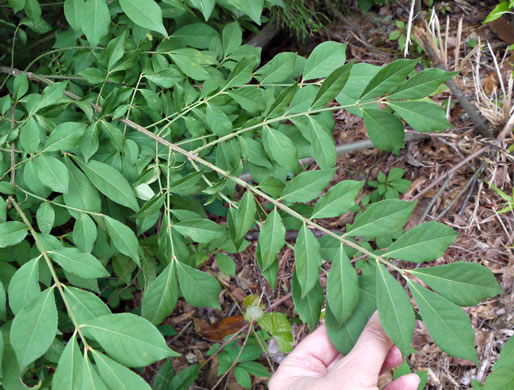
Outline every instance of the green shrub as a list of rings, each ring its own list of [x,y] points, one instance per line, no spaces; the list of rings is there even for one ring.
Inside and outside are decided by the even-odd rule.
[[[436,343],[449,354],[477,362],[470,319],[461,308],[502,292],[491,271],[476,264],[456,263],[427,269],[410,266],[439,258],[458,235],[443,224],[429,222],[403,232],[415,204],[397,199],[384,199],[358,211],[352,224],[339,234],[323,227],[323,218],[337,217],[352,209],[364,183],[345,179],[320,196],[334,176],[336,160],[332,111],[343,109],[363,117],[370,138],[379,149],[398,153],[404,145],[404,121],[418,131],[437,131],[450,127],[442,109],[426,97],[453,74],[434,69],[415,72],[416,60],[399,60],[383,67],[346,63],[345,44],[325,41],[306,59],[294,53],[280,53],[265,65],[260,63],[260,49],[243,44],[240,24],[259,21],[265,1],[219,0],[225,11],[214,7],[215,0],[165,1],[141,0],[66,0],[63,5],[34,0],[8,0],[10,8],[2,7],[2,32],[8,34],[12,58],[4,57],[2,92],[0,99],[0,322],[1,384],[7,390],[36,386],[55,389],[144,389],[150,386],[133,370],[176,355],[165,342],[166,328],[158,327],[173,311],[180,296],[193,306],[218,309],[221,286],[208,266],[211,256],[238,253],[250,246],[245,238],[249,229],[260,229],[256,258],[263,275],[274,289],[278,271],[277,256],[285,244],[285,230],[299,230],[294,248],[295,266],[291,289],[296,310],[302,320],[316,327],[325,297],[318,278],[323,259],[333,264],[328,274],[326,320],[329,336],[340,351],[346,354],[377,306],[385,329],[404,354],[408,353],[418,311]],[[282,314],[280,322],[257,320],[262,329],[289,347]],[[198,371],[195,365],[174,376],[168,362],[161,374],[175,383],[191,383]],[[320,169],[304,170],[297,159],[313,156]],[[390,271],[404,278],[419,308],[414,311],[407,292]],[[240,379],[247,385],[249,373],[261,371],[243,362]],[[143,291],[141,308],[129,301],[136,292]],[[233,264],[221,255],[224,271],[234,273]],[[359,256],[359,276],[349,260]],[[252,183],[238,177],[244,172],[252,173]],[[47,43],[54,45],[41,53],[33,51]],[[411,276],[416,276],[436,292],[421,286]],[[213,27],[201,21],[217,16]],[[229,15],[236,20],[218,27]],[[326,234],[318,240],[310,229]],[[162,388],[162,380],[157,378],[155,388]],[[335,98],[339,104],[327,106]]]

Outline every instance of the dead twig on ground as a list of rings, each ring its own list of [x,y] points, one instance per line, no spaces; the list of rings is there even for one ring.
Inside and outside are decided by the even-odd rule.
[[[434,66],[444,70],[448,71],[447,60],[447,48],[443,47],[442,42],[439,48],[437,46],[437,39],[426,24],[425,28],[417,27],[413,29],[413,33],[418,42],[423,48],[431,60]],[[488,129],[484,120],[479,113],[468,100],[453,79],[449,79],[446,83],[453,94],[470,118],[474,124],[478,133],[485,137],[491,137],[492,133]],[[439,29],[438,21],[435,26],[439,36],[439,41],[441,42],[441,35]]]
[[[409,200],[413,201],[420,198],[422,196],[435,186],[447,178],[451,174],[455,172],[464,165],[475,158],[482,154],[492,146],[488,144],[488,145],[484,146],[467,157],[458,164],[434,181],[428,186],[413,197]]]

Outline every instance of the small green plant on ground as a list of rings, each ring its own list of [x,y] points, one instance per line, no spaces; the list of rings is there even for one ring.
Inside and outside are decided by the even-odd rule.
[[[395,28],[389,35],[388,39],[391,41],[397,41],[400,49],[404,51],[407,39],[407,27],[403,21],[397,20],[395,22]],[[423,53],[423,49],[417,42],[417,41],[411,32],[410,40],[416,43],[416,50],[419,54]]]
[[[368,186],[376,189],[369,195],[364,196],[360,203],[364,206],[371,202],[376,202],[383,199],[387,199],[400,198],[400,194],[404,194],[409,190],[411,183],[409,180],[403,178],[405,171],[400,168],[392,168],[389,172],[387,176],[382,172],[378,173],[377,180],[368,181]]]
[[[496,211],[500,214],[511,212],[514,210],[514,189],[511,196],[507,194],[497,187],[494,183],[490,183],[491,188],[502,198],[505,202],[502,209]]]
[[[510,14],[514,14],[514,0],[510,0],[508,1],[503,1],[498,4],[489,14],[483,22],[484,23],[490,23],[498,19],[504,15]],[[510,50],[514,50],[514,44],[512,44],[507,48]]]
[[[211,1],[97,0],[66,0],[64,4],[30,0],[11,0],[0,12],[5,21],[0,28],[8,35],[12,50],[3,58],[0,105],[0,376],[3,389],[150,389],[135,369],[179,355],[168,346],[164,336],[170,329],[159,327],[173,312],[180,297],[193,306],[220,309],[221,286],[209,264],[217,253],[225,276],[234,274],[234,264],[221,255],[244,252],[250,244],[245,238],[250,229],[259,230],[255,262],[273,289],[290,288],[277,283],[278,256],[285,245],[293,248],[295,265],[290,286],[298,317],[315,328],[326,296],[326,325],[331,340],[340,352],[348,353],[372,313],[378,308],[384,328],[404,355],[410,352],[416,317],[422,318],[434,341],[449,354],[478,363],[470,319],[460,307],[473,305],[502,291],[491,271],[477,264],[461,262],[440,266],[416,268],[437,258],[457,239],[456,231],[433,221],[403,231],[415,204],[397,199],[380,200],[356,211],[353,222],[338,234],[324,227],[322,219],[338,217],[353,208],[364,183],[344,180],[320,196],[336,172],[333,111],[344,109],[363,118],[370,140],[381,150],[398,153],[404,146],[404,122],[421,133],[438,131],[451,127],[441,107],[426,98],[453,74],[434,68],[415,72],[417,60],[399,60],[383,66],[346,62],[346,44],[325,41],[306,58],[291,52],[280,53],[263,65],[260,50],[243,43],[241,25],[260,20],[265,2],[236,0]],[[250,321],[290,348],[289,324],[283,313],[268,313]],[[159,377],[190,384],[199,369],[195,366],[172,377],[169,362]],[[239,380],[248,386],[248,375],[261,370],[232,358],[231,346],[226,353],[239,372]],[[313,156],[319,169],[304,170],[297,160]],[[323,261],[330,269],[325,292],[319,277]],[[286,242],[286,229],[299,231],[295,243]],[[414,309],[406,289],[396,278],[402,279],[417,303]],[[46,42],[53,46],[34,54],[33,48]],[[253,183],[240,179],[242,172],[252,173]],[[231,23],[221,23],[219,16],[231,15]],[[52,27],[46,20],[63,17]],[[142,291],[141,303],[130,299]],[[311,229],[326,234],[318,240]],[[155,388],[164,384],[156,378]]]

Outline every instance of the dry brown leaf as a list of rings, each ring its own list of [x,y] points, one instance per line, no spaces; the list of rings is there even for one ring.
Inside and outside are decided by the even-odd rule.
[[[494,93],[497,90],[499,81],[498,76],[496,72],[491,72],[489,74],[484,81],[484,89],[487,94],[490,95]]]
[[[232,316],[221,319],[223,320],[211,325],[204,321],[206,320],[195,318],[193,320],[196,332],[202,337],[206,338],[213,341],[220,342],[227,336],[236,332],[245,326],[246,322],[242,316]]]

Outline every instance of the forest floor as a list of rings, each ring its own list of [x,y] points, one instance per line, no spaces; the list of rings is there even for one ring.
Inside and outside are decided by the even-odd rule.
[[[398,156],[371,148],[338,156],[337,178],[333,184],[346,179],[375,180],[380,171],[386,173],[393,167],[405,169],[405,179],[413,181],[409,191],[401,199],[419,201],[409,223],[411,227],[423,221],[440,221],[459,231],[459,238],[435,264],[439,265],[460,260],[482,264],[492,270],[504,290],[502,295],[487,300],[474,307],[465,308],[471,319],[476,335],[475,340],[480,363],[478,367],[468,361],[451,357],[444,353],[434,344],[422,323],[418,321],[413,344],[418,353],[408,358],[412,370],[428,371],[427,389],[471,389],[472,378],[484,381],[498,357],[500,349],[509,337],[514,335],[514,252],[514,212],[499,213],[505,202],[491,186],[493,184],[507,194],[513,194],[514,156],[506,150],[514,144],[512,128],[505,125],[512,114],[512,73],[514,51],[507,52],[507,46],[514,43],[512,23],[507,19],[492,26],[481,24],[492,8],[476,1],[440,2],[437,14],[440,23],[441,61],[448,71],[461,70],[455,79],[459,88],[486,120],[492,136],[487,138],[479,134],[476,126],[448,89],[434,98],[447,109],[453,129],[408,143]],[[243,334],[247,331],[237,309],[247,294],[262,296],[267,308],[284,313],[293,320],[296,316],[289,292],[294,259],[291,249],[285,249],[279,257],[280,264],[279,281],[273,291],[261,276],[255,261],[255,239],[246,251],[235,256],[238,265],[236,278],[226,279],[222,317],[209,310],[195,309],[181,301],[167,323],[175,328],[178,334],[170,338],[170,346],[183,354],[172,363],[176,371],[198,361],[203,367],[194,389],[213,388],[218,382],[216,359],[209,359],[207,352],[214,341],[221,342],[224,336],[238,330]],[[380,65],[404,57],[397,40],[389,40],[391,32],[396,29],[405,35],[401,22],[407,27],[409,15],[409,6],[394,2],[364,16],[358,13],[335,20],[323,32],[304,43],[297,43],[280,35],[265,51],[297,51],[304,56],[319,42],[329,39],[348,43],[348,59]],[[335,112],[336,126],[333,134],[339,146],[367,138],[362,119],[341,111]],[[424,57],[419,66],[430,66],[431,60],[415,43],[409,47],[409,58]],[[298,342],[308,334],[308,328],[297,321],[293,321],[294,343]],[[338,229],[350,222],[346,216],[326,221],[327,227]],[[219,383],[218,388],[241,389],[232,376]],[[266,378],[256,378],[252,388],[265,388]],[[511,96],[496,104],[494,97],[505,93]],[[388,371],[380,380],[384,384],[391,380],[392,373]],[[282,356],[278,353],[271,357],[276,367]],[[155,375],[157,367],[153,367],[147,376]],[[416,32],[423,34],[424,28],[422,23]],[[367,193],[373,192],[373,188],[365,186]],[[229,316],[232,321],[219,322]],[[473,49],[482,44],[482,50]],[[270,351],[277,346],[269,345]]]

